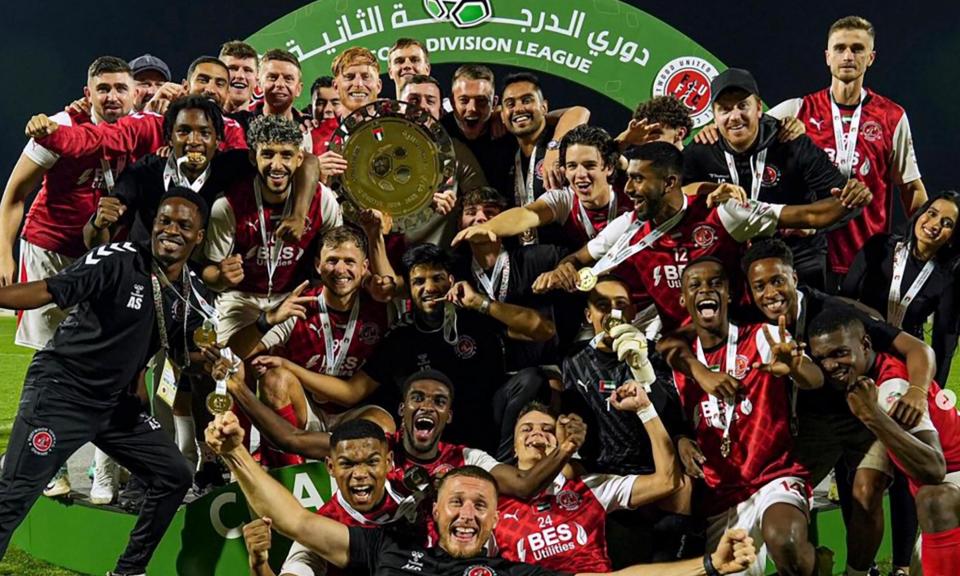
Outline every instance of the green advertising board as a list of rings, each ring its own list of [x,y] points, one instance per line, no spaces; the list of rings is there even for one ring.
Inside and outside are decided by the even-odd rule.
[[[234,576],[249,573],[246,549],[242,536],[242,526],[252,518],[244,496],[236,484],[230,484],[180,508],[157,549],[148,567],[148,574],[191,576]],[[12,544],[37,558],[86,574],[103,574],[112,569],[126,546],[130,532],[136,521],[136,516],[110,507],[93,506],[86,503],[40,497],[14,535]],[[299,466],[283,468],[270,473],[289,490],[306,509],[317,510],[331,495],[331,483],[323,463],[310,463]],[[271,565],[278,571],[289,549],[290,541],[275,534],[270,554]]]
[[[555,75],[603,94],[629,109],[656,95],[673,94],[689,107],[696,128],[711,121],[709,82],[725,66],[704,48],[667,24],[625,2],[609,0],[318,0],[273,22],[246,39],[261,53],[273,48],[285,48],[298,57],[308,84],[315,76],[330,75],[333,59],[350,46],[364,46],[376,54],[385,73],[389,47],[399,38],[415,38],[427,46],[432,63],[482,63],[524,68]],[[303,94],[300,104],[306,103],[309,95]]]

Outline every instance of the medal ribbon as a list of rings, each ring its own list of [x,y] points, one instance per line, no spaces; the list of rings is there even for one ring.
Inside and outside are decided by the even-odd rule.
[[[192,286],[185,264],[182,273],[182,287],[183,295],[179,294],[156,263],[154,263],[151,275],[151,282],[153,293],[153,299],[161,346],[168,358],[171,356],[171,352],[166,327],[161,282],[168,287],[182,300],[187,303],[184,309],[183,331],[184,339],[184,352],[188,351],[187,330],[189,313],[192,306],[188,303]],[[189,364],[189,354],[185,363]]]
[[[474,274],[483,289],[490,298],[500,302],[504,302],[506,298],[510,272],[510,260],[507,251],[501,247],[501,249],[489,278],[477,261],[472,259],[471,266]],[[499,294],[496,290],[496,285],[499,279]]]
[[[768,149],[763,149],[755,156],[751,156],[750,161],[752,176],[750,195],[750,199],[757,200],[762,182],[767,154]],[[736,167],[733,155],[725,150],[724,154],[728,168],[733,184],[740,186],[740,181],[739,174]]]
[[[922,288],[932,273],[935,266],[933,259],[927,261],[901,300],[900,296],[905,269],[909,256],[909,246],[903,242],[898,242],[894,253],[893,266],[893,272],[888,297],[887,322],[897,328],[901,327],[907,308]]]
[[[344,333],[343,338],[339,340],[339,352],[335,354],[333,327],[323,293],[317,296],[320,320],[324,338],[326,374],[336,376],[340,376],[340,367],[345,360],[355,332],[360,308],[360,295],[356,295]]]
[[[645,236],[635,244],[629,244],[635,234],[644,223],[635,219],[624,233],[609,250],[605,253],[603,257],[591,267],[592,272],[597,276],[617,266],[628,258],[652,245],[676,226],[682,218],[688,206],[687,195],[683,195],[683,204],[680,210]]]
[[[268,296],[272,293],[273,277],[279,261],[283,243],[276,238],[275,231],[270,232],[268,236],[261,187],[261,183],[258,177],[254,184],[255,198],[257,207],[261,236],[263,244],[267,251]],[[290,214],[291,205],[292,191],[290,191],[285,199],[281,218],[285,218]],[[274,255],[274,248],[276,248],[276,252]]]
[[[863,103],[867,95],[865,89],[861,88],[861,92],[857,107],[851,117],[849,130],[844,138],[842,118],[839,107],[831,93],[830,97],[836,152],[836,164],[845,177],[850,178],[853,171],[853,163],[859,132]]]
[[[738,336],[738,327],[731,323],[728,326],[728,334],[726,343],[724,371],[735,378]],[[725,408],[725,418],[723,434],[723,443],[730,443],[730,430],[736,406],[736,397],[732,398],[724,398]],[[705,366],[709,366],[705,357],[702,343],[698,336],[696,344],[698,360]],[[711,402],[716,405],[716,397],[711,396]]]
[[[582,202],[579,198],[575,196],[575,200],[578,206],[582,226],[588,238],[591,239],[596,235],[596,231]],[[611,198],[608,204],[608,211],[607,224],[616,218],[617,204],[616,194],[611,191]]]

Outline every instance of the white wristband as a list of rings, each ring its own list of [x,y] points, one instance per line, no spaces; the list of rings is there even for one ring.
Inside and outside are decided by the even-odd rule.
[[[654,405],[651,403],[636,412],[638,417],[644,424],[653,419],[658,417],[658,414]]]

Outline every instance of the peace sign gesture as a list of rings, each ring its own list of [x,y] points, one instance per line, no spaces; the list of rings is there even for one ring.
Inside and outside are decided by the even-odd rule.
[[[790,338],[786,325],[786,319],[785,315],[780,315],[778,321],[778,338],[774,339],[767,325],[762,326],[763,334],[770,346],[771,358],[770,363],[754,363],[752,368],[780,377],[797,372],[801,367],[804,356],[804,344]]]

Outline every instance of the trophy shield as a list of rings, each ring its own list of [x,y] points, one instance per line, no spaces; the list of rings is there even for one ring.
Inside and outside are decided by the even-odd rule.
[[[378,100],[356,110],[344,119],[331,138],[329,149],[347,159],[348,167],[344,173],[331,179],[331,187],[342,198],[345,216],[355,221],[358,211],[369,208],[390,214],[393,219],[393,232],[403,232],[424,225],[433,215],[432,202],[434,194],[454,187],[456,160],[452,140],[439,122],[423,109],[395,100]]]

